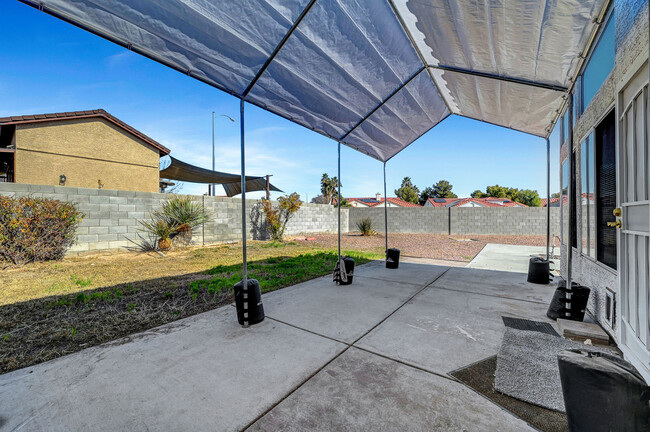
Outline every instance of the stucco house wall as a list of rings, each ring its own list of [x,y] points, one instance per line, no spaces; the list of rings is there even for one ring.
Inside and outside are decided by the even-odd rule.
[[[615,10],[615,30],[616,36],[614,68],[590,103],[575,121],[573,140],[576,164],[576,185],[575,202],[582,202],[580,186],[582,182],[581,163],[581,143],[611,110],[615,109],[616,91],[617,85],[630,70],[631,66],[639,57],[648,55],[648,2],[625,0],[615,0],[613,6]],[[576,205],[576,237],[578,247],[573,249],[572,279],[592,289],[588,309],[596,319],[617,343],[617,333],[616,320],[610,325],[606,318],[606,292],[611,293],[617,302],[618,281],[616,271],[588,256],[587,251],[582,245],[586,245],[587,240],[582,238],[583,224],[586,219],[583,205]],[[561,272],[566,276],[567,260],[566,231],[562,233]],[[568,139],[561,147],[560,158],[562,164],[566,158],[568,153]]]
[[[66,176],[65,186],[89,188],[102,188],[116,190],[157,192],[159,188],[159,151],[121,128],[102,118],[86,118],[17,125],[15,134],[16,156],[15,182],[26,184],[59,185],[60,174]]]

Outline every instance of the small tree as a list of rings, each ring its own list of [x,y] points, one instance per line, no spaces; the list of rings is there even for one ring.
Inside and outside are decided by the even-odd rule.
[[[434,189],[431,187],[427,187],[420,193],[419,200],[419,204],[421,205],[425,205],[429,198],[433,198],[434,196]]]
[[[434,185],[433,186],[433,197],[438,198],[457,198],[457,195],[452,192],[453,186],[446,180],[441,180]]]
[[[329,204],[325,202],[325,199],[322,194],[316,196],[311,199],[311,203],[318,204]]]
[[[485,193],[480,190],[474,190],[476,191],[472,192],[470,196],[473,198],[483,198],[488,196]]]
[[[395,194],[401,199],[408,202],[413,203],[418,203],[419,199],[419,188],[412,184],[410,177],[404,177],[400,189],[395,190]]]
[[[541,198],[536,190],[521,190],[518,192],[518,196],[515,201],[519,202],[526,205],[530,207],[541,207],[542,203]]]
[[[261,202],[262,208],[269,226],[269,229],[272,239],[278,241],[282,241],[285,229],[288,222],[299,209],[302,205],[299,194],[295,192],[292,194],[278,198],[278,205],[274,207],[270,200],[262,199]]]

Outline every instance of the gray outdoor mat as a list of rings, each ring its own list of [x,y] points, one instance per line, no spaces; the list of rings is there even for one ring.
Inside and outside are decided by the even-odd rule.
[[[503,323],[507,327],[521,330],[534,331],[559,337],[559,335],[552,325],[550,323],[517,318],[502,316]]]
[[[492,401],[508,410],[523,420],[544,432],[569,432],[566,414],[538,406],[509,396],[495,390],[494,385],[497,360],[496,355],[452,372],[450,374],[466,385],[485,396]]]
[[[530,403],[561,412],[565,412],[557,359],[557,354],[561,351],[567,349],[582,349],[590,351],[605,351],[587,345],[536,331],[521,330],[507,327],[501,347],[497,357],[497,365],[495,377],[495,389],[505,394]]]

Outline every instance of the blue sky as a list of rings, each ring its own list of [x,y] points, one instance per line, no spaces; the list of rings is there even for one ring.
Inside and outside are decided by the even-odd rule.
[[[97,109],[102,108],[171,149],[174,157],[207,168],[211,168],[212,140],[211,112],[228,115],[238,120],[235,124],[220,116],[216,122],[216,170],[238,173],[240,169],[239,136],[239,100],[220,91],[18,2],[4,0],[0,6],[1,47],[0,56],[0,116]],[[453,115],[387,162],[387,174],[389,197],[406,175],[421,189],[443,179],[451,181],[458,196],[467,196],[473,191],[493,184],[538,190],[543,197],[546,192],[546,147],[544,139]],[[287,193],[295,191],[309,200],[319,193],[319,182],[323,172],[335,177],[337,168],[337,142],[248,104],[246,110],[247,175],[273,174],[272,182]],[[372,196],[377,192],[383,192],[382,163],[343,146],[341,167],[342,195],[349,197]],[[559,190],[559,143],[556,130],[552,137],[551,192]],[[206,185],[185,184],[181,192],[200,194],[206,192]],[[257,191],[252,197],[262,196]]]

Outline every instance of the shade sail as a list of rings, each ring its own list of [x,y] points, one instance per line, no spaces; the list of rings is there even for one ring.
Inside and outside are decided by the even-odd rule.
[[[165,169],[160,171],[160,178],[196,183],[213,184],[221,184],[225,189],[227,196],[231,197],[241,193],[241,176],[238,174],[231,174],[204,169],[181,161],[170,156],[171,164]],[[258,177],[246,176],[246,192],[267,190],[265,177]],[[282,191],[270,183],[269,191],[283,192]]]
[[[504,1],[496,0],[52,0],[21,0],[261,107],[385,162],[453,113],[544,137],[549,136],[584,54],[602,17],[607,0]]]

